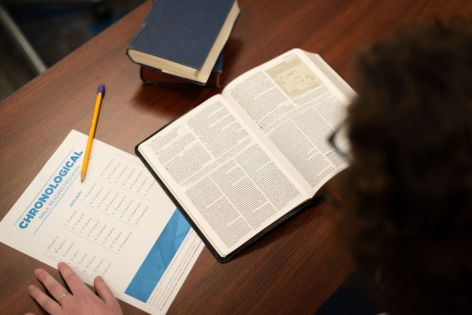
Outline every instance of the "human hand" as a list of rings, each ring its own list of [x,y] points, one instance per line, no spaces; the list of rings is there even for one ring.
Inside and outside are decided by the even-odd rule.
[[[91,291],[86,285],[67,264],[62,262],[58,264],[58,269],[70,290],[65,288],[53,277],[45,270],[40,268],[36,269],[34,273],[36,277],[44,286],[53,298],[49,296],[35,285],[28,286],[28,292],[33,299],[46,311],[50,314],[77,315],[83,314],[91,315],[95,314],[106,315],[121,315],[122,312],[118,302],[102,278],[99,276],[94,279],[94,286],[97,294]]]

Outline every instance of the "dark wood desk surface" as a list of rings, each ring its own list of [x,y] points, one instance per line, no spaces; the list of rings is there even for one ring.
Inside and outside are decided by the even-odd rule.
[[[170,89],[142,85],[138,75],[138,66],[130,62],[125,54],[125,49],[151,6],[149,1],[102,33],[0,104],[0,217],[4,216],[71,129],[88,133],[96,87],[103,81],[107,87],[107,94],[101,114],[96,137],[131,154],[136,143],[166,123],[220,91],[213,88],[192,88]],[[205,248],[170,309],[170,314],[312,314],[346,277],[352,267],[345,252],[336,245],[333,216],[329,213],[335,205],[328,201],[306,210],[272,232],[228,264],[219,264]],[[347,81],[351,82],[350,61],[360,47],[365,43],[388,34],[399,26],[429,20],[434,17],[444,18],[456,15],[472,14],[472,1],[428,0],[405,1],[287,0],[239,0],[242,13],[225,51],[224,84],[241,73],[294,47],[320,53]],[[41,312],[26,292],[27,285],[34,282],[33,270],[43,264],[0,243],[0,314],[22,314],[27,311]],[[122,302],[125,314],[141,314],[138,310]],[[336,191],[332,182],[325,189],[329,192]],[[45,267],[56,274],[52,268]]]

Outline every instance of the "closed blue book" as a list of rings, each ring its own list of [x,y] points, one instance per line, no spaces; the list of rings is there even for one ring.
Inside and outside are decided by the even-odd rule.
[[[159,69],[153,68],[148,66],[140,65],[140,77],[144,83],[153,85],[174,87],[179,86],[186,86],[190,84],[204,85],[210,87],[216,87],[218,88],[222,86],[223,56],[223,52],[221,52],[218,58],[206,83],[206,84],[183,78],[179,77],[163,72]]]
[[[158,0],[153,2],[153,7],[144,22],[140,30],[128,47],[128,56],[136,63],[159,69],[167,73],[202,83],[206,82],[219,55],[230,34],[239,13],[239,9],[236,0]]]

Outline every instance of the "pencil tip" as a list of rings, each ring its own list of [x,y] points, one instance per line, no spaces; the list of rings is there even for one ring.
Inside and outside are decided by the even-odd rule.
[[[84,180],[85,176],[86,175],[82,173],[81,176],[81,184]]]

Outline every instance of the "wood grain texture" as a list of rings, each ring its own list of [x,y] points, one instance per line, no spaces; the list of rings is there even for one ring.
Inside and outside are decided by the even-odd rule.
[[[80,48],[0,104],[0,217],[4,216],[72,128],[87,134],[92,112],[96,88],[99,83],[106,83],[107,89],[96,134],[98,139],[131,153],[137,143],[157,129],[220,91],[215,88],[188,87],[175,89],[141,85],[139,77],[139,67],[128,60],[125,50],[151,5],[149,1]],[[220,265],[205,248],[169,311],[170,314],[312,314],[345,278],[351,269],[349,258],[336,242],[335,221],[331,213],[334,203],[323,202],[303,212],[267,235],[230,263]],[[424,0],[380,0],[376,1],[316,0],[240,0],[241,14],[225,50],[224,85],[241,73],[294,47],[318,53],[350,83],[352,76],[349,65],[356,52],[371,41],[386,36],[399,27],[442,18],[472,14],[472,1]],[[29,310],[41,314],[39,307],[27,296],[26,285],[35,282],[32,271],[43,264],[6,246],[0,244],[0,314],[22,314]],[[122,303],[125,314],[142,314],[139,310]],[[333,192],[336,186],[331,182],[325,188],[326,193]],[[52,272],[57,276],[57,272],[46,266]]]

